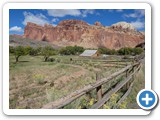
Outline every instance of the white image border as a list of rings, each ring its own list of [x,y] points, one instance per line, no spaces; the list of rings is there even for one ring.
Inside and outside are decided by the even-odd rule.
[[[3,112],[8,115],[147,115],[151,112],[149,111],[145,111],[141,109],[9,109],[9,9],[145,9],[145,89],[151,89],[151,7],[149,4],[145,3],[6,3],[3,7]]]

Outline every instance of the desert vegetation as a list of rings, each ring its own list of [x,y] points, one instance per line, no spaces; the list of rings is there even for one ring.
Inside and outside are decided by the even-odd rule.
[[[129,61],[124,63],[117,63],[118,67],[108,67],[113,63],[111,63],[105,67],[104,60],[104,58],[100,57],[96,58],[88,57],[80,57],[79,55],[85,50],[83,47],[75,46],[69,46],[59,49],[55,49],[51,46],[41,47],[19,46],[14,47],[10,46],[9,48],[10,56],[10,78],[9,82],[10,86],[9,85],[10,91],[10,108],[13,109],[40,108],[47,103],[58,99],[72,92],[96,81],[96,74],[98,73],[100,78],[105,77],[121,69],[125,65],[132,63]],[[99,48],[99,53],[106,54],[110,55],[105,60],[115,60],[120,61],[126,53],[123,51],[131,51],[126,54],[128,55],[135,55],[140,54],[143,50],[136,48],[128,49],[130,48],[125,48],[118,50],[111,50],[103,48]],[[95,92],[94,90],[86,96],[83,96],[68,105],[65,106],[66,109],[71,108],[82,109],[89,108],[97,101]],[[137,81],[139,85],[134,87],[132,92],[130,96],[122,103],[118,106],[116,108],[138,108],[135,104],[135,99],[136,93],[143,87],[143,82]],[[122,90],[117,93],[112,95],[112,96],[108,102],[104,104],[102,108],[107,109],[112,109],[116,107],[113,106],[120,96],[122,96]],[[105,91],[109,90],[111,86],[113,86],[123,78],[118,78],[115,80],[108,84],[103,86],[103,88]],[[145,73],[140,73],[140,77],[144,78],[143,74]],[[133,52],[138,50],[137,49],[141,52]],[[128,104],[132,102],[134,104]]]
[[[125,47],[123,48],[122,48],[118,50],[105,48],[100,48],[98,49],[101,54],[115,55],[137,55],[141,54],[144,50],[143,49],[139,47],[135,48],[131,48]]]
[[[35,47],[25,46],[15,46],[17,47],[10,46],[9,48],[9,52],[15,56],[16,60],[17,63],[20,56],[28,55],[35,56],[41,55],[44,56],[44,60],[45,62],[48,61],[49,57],[55,55],[78,55],[82,53],[85,49],[83,47],[77,46],[70,46],[64,47],[60,49],[55,49],[51,46],[39,47],[33,48]],[[135,55],[133,56],[138,55],[145,51],[141,48],[139,47],[137,48],[122,48],[118,50],[105,48],[99,48],[98,50],[101,54],[112,55]]]

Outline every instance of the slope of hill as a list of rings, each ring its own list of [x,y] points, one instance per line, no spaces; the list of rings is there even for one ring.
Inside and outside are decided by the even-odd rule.
[[[27,38],[23,38],[23,36],[17,35],[19,36],[15,35],[10,35],[9,38],[9,45],[12,46],[29,46],[34,48],[39,47],[51,46],[56,49],[60,48],[59,47],[59,46],[52,44],[49,43],[44,41],[40,41],[32,40]]]

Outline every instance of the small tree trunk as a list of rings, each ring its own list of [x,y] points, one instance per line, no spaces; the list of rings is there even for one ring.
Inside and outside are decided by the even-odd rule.
[[[15,57],[16,59],[16,63],[19,61],[19,57],[21,56],[17,56]]]
[[[45,61],[46,63],[49,57],[45,57]]]

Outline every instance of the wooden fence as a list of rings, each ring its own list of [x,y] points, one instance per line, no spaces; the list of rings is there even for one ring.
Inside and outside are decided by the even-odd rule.
[[[119,103],[121,103],[126,96],[128,95],[131,90],[131,88],[133,85],[132,81],[133,83],[134,76],[139,69],[140,69],[142,63],[138,62],[130,65],[126,66],[118,71],[109,76],[105,78],[99,79],[100,78],[96,77],[96,82],[83,87],[83,88],[80,89],[73,92],[66,96],[55,101],[49,103],[43,106],[42,109],[53,109],[62,108],[70,103],[83,95],[84,95],[93,90],[96,89],[97,95],[97,102],[90,108],[93,109],[97,109],[99,108],[108,101],[112,94],[116,93],[119,90],[123,87],[127,87],[128,90],[122,97],[118,102]],[[124,79],[120,82],[112,89],[105,94],[106,95],[102,95],[102,85],[107,83],[112,80],[121,75],[124,75],[125,72],[125,79]]]

